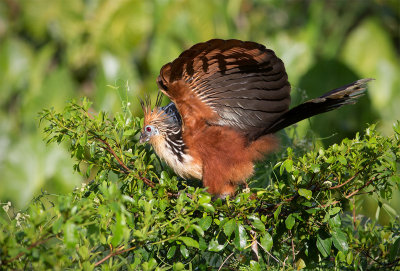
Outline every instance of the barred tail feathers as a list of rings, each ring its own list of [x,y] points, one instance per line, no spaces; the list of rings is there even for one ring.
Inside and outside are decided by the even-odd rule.
[[[300,121],[322,113],[330,111],[347,104],[353,104],[357,102],[358,98],[365,94],[368,81],[374,80],[370,78],[358,80],[352,83],[330,91],[319,97],[305,102],[291,109],[285,113],[277,120],[273,124],[267,128],[263,134],[267,134],[274,133],[291,125]]]

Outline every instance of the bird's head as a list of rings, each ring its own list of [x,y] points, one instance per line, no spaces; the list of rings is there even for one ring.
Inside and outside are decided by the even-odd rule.
[[[152,144],[164,137],[164,131],[167,125],[166,120],[168,117],[164,110],[160,106],[162,97],[158,94],[155,106],[152,110],[151,107],[151,102],[149,97],[147,97],[143,100],[140,100],[141,105],[144,113],[144,122],[142,131],[140,137],[140,143],[148,142]]]

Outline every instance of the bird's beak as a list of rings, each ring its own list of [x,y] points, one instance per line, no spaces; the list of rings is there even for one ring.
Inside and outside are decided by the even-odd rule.
[[[148,141],[149,139],[150,138],[143,133],[141,133],[139,141],[139,143],[144,143]]]

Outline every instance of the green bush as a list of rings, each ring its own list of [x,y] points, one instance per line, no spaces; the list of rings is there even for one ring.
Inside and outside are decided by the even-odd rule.
[[[324,149],[310,150],[304,153],[288,148],[283,158],[274,158],[272,170],[260,164],[250,190],[243,189],[235,197],[215,200],[199,184],[179,179],[155,155],[148,147],[137,143],[142,119],[131,116],[126,102],[121,112],[111,119],[104,111],[97,114],[89,112],[90,103],[85,98],[81,105],[71,101],[61,113],[46,109],[39,115],[49,142],[67,142],[72,156],[78,161],[74,167],[91,181],[67,195],[55,195],[42,191],[41,195],[34,199],[26,210],[17,212],[10,203],[2,203],[6,216],[0,216],[0,269],[63,270],[67,269],[104,270],[233,270],[328,269],[364,270],[371,268],[397,268],[400,260],[400,217],[393,217],[388,225],[382,226],[354,213],[354,197],[363,194],[375,194],[382,208],[388,208],[383,202],[391,197],[391,192],[399,187],[400,179],[397,169],[400,158],[400,123],[394,126],[394,135],[390,137],[381,136],[372,124],[364,134]],[[266,188],[253,187],[266,180],[270,183]]]

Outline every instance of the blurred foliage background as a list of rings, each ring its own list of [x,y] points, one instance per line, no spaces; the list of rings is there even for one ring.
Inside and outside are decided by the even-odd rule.
[[[46,146],[38,126],[37,113],[43,108],[53,107],[60,111],[68,100],[87,96],[95,102],[92,110],[121,111],[121,103],[115,85],[125,85],[128,89],[132,112],[136,115],[142,114],[136,97],[148,93],[155,95],[157,88],[155,80],[162,65],[174,59],[185,49],[196,43],[213,38],[233,38],[258,42],[274,50],[284,61],[293,90],[293,105],[332,89],[359,79],[369,77],[377,79],[371,83],[367,96],[358,104],[301,122],[296,130],[300,137],[306,137],[312,127],[314,139],[326,146],[365,129],[368,123],[377,123],[381,132],[390,133],[393,122],[400,117],[400,0],[320,1],[240,0],[219,1],[159,0],[148,1],[136,0],[1,0],[0,5],[0,202],[11,201],[21,209],[42,189],[58,193],[68,192],[82,181],[82,177],[72,171],[72,162],[66,149],[56,145]],[[374,216],[377,209],[373,199],[365,198],[360,202],[365,213]],[[391,204],[396,214],[400,212],[400,197],[398,192]]]

